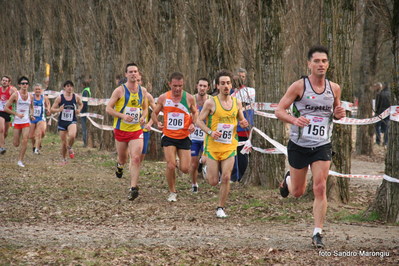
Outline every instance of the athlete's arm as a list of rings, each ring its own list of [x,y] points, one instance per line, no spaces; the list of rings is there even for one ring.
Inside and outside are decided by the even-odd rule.
[[[115,110],[114,108],[118,100],[123,97],[123,87],[121,86],[117,87],[112,94],[110,99],[106,107],[106,112],[111,115],[111,116],[120,118],[128,122],[132,122],[134,117],[126,115]]]
[[[148,112],[147,95],[147,91],[146,89],[142,87],[143,98],[142,105],[142,114],[140,118],[140,125],[143,126],[145,125],[146,119]]]
[[[154,99],[152,95],[147,91],[147,96],[149,107],[151,107],[152,110],[154,110],[156,105]],[[147,124],[146,124],[144,128],[149,131],[151,130],[151,125],[152,127],[153,121],[151,117],[150,118],[150,119]],[[148,111],[149,113],[149,110]]]
[[[75,94],[76,100],[76,101],[78,105],[79,106],[77,110],[75,111],[76,115],[79,115],[84,106],[82,101],[80,97],[79,96]]]
[[[163,130],[163,126],[162,122],[159,122],[158,119],[159,114],[161,111],[166,100],[166,93],[165,93],[158,97],[157,103],[154,109],[153,110],[151,117],[153,121],[153,123],[157,124],[159,130]],[[166,115],[165,113],[164,115]]]
[[[188,94],[186,94],[190,104],[190,110],[193,123],[191,124],[190,125],[188,129],[190,133],[193,133],[195,130],[195,126],[194,124],[198,117],[198,113],[194,97],[190,94],[186,93]]]
[[[238,117],[239,125],[244,129],[249,126],[249,124],[247,120],[246,120],[244,115],[243,113],[242,104],[241,100],[237,99],[238,115]]]
[[[209,131],[212,131],[210,135],[210,136],[216,140],[222,135],[222,133],[217,131],[213,131],[205,125],[204,121],[207,117],[215,112],[215,104],[213,99],[212,98],[205,101],[203,108],[198,117],[196,121],[196,123],[204,132],[208,134]]]
[[[18,98],[18,94],[15,93],[14,95],[13,93],[7,102],[4,108],[4,111],[15,116],[17,116],[22,119],[24,115],[23,113],[18,113],[11,109],[10,110],[10,105],[11,107],[12,103],[16,102]]]
[[[336,118],[338,120],[344,117],[345,117],[346,113],[344,108],[340,106],[340,100],[341,92],[340,87],[338,84],[331,82],[330,82],[332,90],[333,90],[334,94],[335,97],[333,106],[334,114],[334,118]]]
[[[35,119],[34,114],[34,106],[33,101],[34,103],[34,98],[31,98],[30,109],[31,109],[30,112],[30,116],[32,121],[36,120]],[[33,97],[35,97],[34,94]]]
[[[50,110],[52,112],[50,113],[55,113],[62,112],[64,110],[64,106],[62,105],[60,108],[59,105],[61,101],[61,96],[58,96],[54,102]]]
[[[280,101],[275,111],[275,113],[276,117],[284,122],[292,124],[300,127],[304,127],[308,125],[310,123],[310,119],[304,118],[306,117],[301,116],[297,118],[288,114],[286,110],[287,109],[288,109],[295,100],[296,99],[301,97],[303,93],[304,84],[303,79],[302,79],[295,82],[289,87],[287,91],[283,97]]]
[[[51,110],[50,112],[51,105],[49,99],[47,95],[45,95],[44,98],[46,113],[47,117],[48,116],[51,114]]]

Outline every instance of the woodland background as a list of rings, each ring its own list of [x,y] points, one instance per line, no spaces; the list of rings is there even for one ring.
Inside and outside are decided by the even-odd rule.
[[[217,71],[224,68],[234,71],[241,66],[248,70],[248,85],[257,89],[256,101],[277,103],[292,82],[307,74],[306,53],[313,44],[323,44],[330,49],[330,66],[328,77],[342,87],[342,100],[353,102],[355,94],[359,99],[359,118],[372,117],[371,101],[375,96],[372,86],[376,81],[388,81],[391,85],[393,106],[398,104],[397,35],[399,27],[399,1],[391,0],[317,0],[313,1],[279,0],[211,0],[205,1],[185,0],[90,0],[86,1],[2,0],[1,5],[0,28],[2,36],[0,40],[0,75],[11,75],[15,83],[18,76],[27,75],[33,83],[43,83],[46,76],[46,64],[50,65],[50,89],[59,91],[64,80],[69,79],[75,81],[75,92],[81,92],[81,80],[90,75],[92,79],[92,97],[108,99],[116,86],[115,75],[124,73],[124,65],[132,61],[138,64],[144,77],[144,84],[152,83],[152,95],[156,97],[168,90],[167,77],[174,71],[184,72],[187,92],[195,93],[195,83],[198,77],[204,75],[212,79]],[[356,146],[351,140],[352,126],[335,125],[333,146],[337,154],[333,160],[335,170],[342,173],[350,173],[351,153],[372,154],[374,126],[358,126]],[[254,152],[243,183],[262,185],[271,188],[277,186],[285,171],[285,155],[265,155]],[[395,177],[399,176],[398,136],[398,125],[391,122],[390,139],[386,163],[386,174]],[[280,143],[286,144],[285,124],[280,121],[256,117],[255,126]],[[329,196],[344,202],[348,201],[348,178],[329,178]],[[92,128],[90,135],[91,145],[108,150],[114,149],[113,133]],[[148,158],[159,160],[163,157],[158,134],[152,134]],[[389,217],[398,222],[398,207],[392,207],[399,197],[384,200],[380,208]],[[263,139],[256,136],[253,140],[255,146],[267,148],[272,146]],[[385,182],[385,193],[390,195],[399,189],[395,184]],[[90,111],[106,115],[103,107],[90,107]],[[104,124],[111,125],[110,117],[106,116]]]

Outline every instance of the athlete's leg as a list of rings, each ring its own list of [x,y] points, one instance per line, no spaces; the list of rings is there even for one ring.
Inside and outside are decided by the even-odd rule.
[[[233,157],[230,157],[225,160],[221,161],[221,172],[222,170],[221,179],[221,184],[220,188],[219,195],[218,207],[224,207],[224,205],[227,199],[230,189],[230,182],[231,174],[234,164],[235,160],[235,156],[231,156]]]
[[[176,156],[177,148],[174,146],[164,146],[164,153],[167,164],[166,172],[166,176],[170,192],[176,192],[175,186],[175,182],[176,176],[175,177],[176,161]]]
[[[178,153],[180,163],[179,164],[179,168],[182,172],[186,174],[189,172],[191,159],[191,151],[189,148],[188,150],[178,149],[177,151],[177,155]]]
[[[211,158],[207,158],[206,165],[207,163],[207,172],[206,177],[209,182],[210,185],[212,186],[216,186],[219,182],[219,168],[220,162],[215,160]]]
[[[301,169],[297,169],[290,166],[290,177],[287,181],[288,189],[291,194],[295,197],[299,197],[303,195],[306,189],[307,174],[308,170],[308,166],[305,167]]]
[[[4,141],[8,135],[10,126],[12,124],[9,122],[5,122],[5,126],[4,137]]]
[[[327,207],[326,186],[327,179],[330,165],[331,161],[316,161],[311,164],[311,168],[313,177],[313,188],[315,199],[314,198],[313,212],[315,224],[315,228],[322,228],[324,219],[326,212]]]
[[[13,144],[15,147],[19,147],[20,143],[21,130],[19,129],[15,129],[14,127],[13,132]]]
[[[36,130],[36,141],[35,148],[39,150],[41,145],[42,139],[45,135],[47,124],[46,126],[46,121],[41,121],[37,123]]]
[[[198,171],[197,171],[199,163],[199,156],[191,156],[191,165],[189,173],[191,177],[192,182],[193,186],[195,184],[197,184],[198,176]]]
[[[82,145],[86,146],[87,142],[87,138],[86,123],[86,117],[81,117],[81,124],[83,135],[83,142],[84,144]]]
[[[29,139],[31,139],[32,147],[36,147],[35,144],[35,137],[36,125],[38,124],[33,123],[32,122],[30,126]]]
[[[129,166],[131,187],[136,187],[137,185],[140,173],[140,165],[141,167],[140,157],[142,153],[143,143],[143,139],[136,139],[134,140],[130,140],[128,144],[128,149],[130,157],[130,162]]]
[[[25,154],[27,147],[28,140],[30,129],[30,127],[26,127],[21,130],[22,132],[22,141],[19,154],[19,161],[23,161],[23,158]]]
[[[77,125],[75,124],[70,124],[67,129],[68,133],[68,146],[72,148],[73,145],[76,137],[77,127]]]
[[[68,132],[65,130],[60,130],[59,132],[62,143],[61,145],[62,155],[63,159],[66,160],[67,156],[67,138]]]
[[[4,142],[6,131],[6,123],[9,123],[4,121],[6,120],[2,117],[0,117],[0,148],[4,148]]]

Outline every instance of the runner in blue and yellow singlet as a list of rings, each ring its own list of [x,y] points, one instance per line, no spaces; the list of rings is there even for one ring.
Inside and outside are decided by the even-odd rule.
[[[128,200],[133,200],[138,197],[139,193],[138,181],[140,172],[140,158],[143,146],[143,132],[142,128],[145,123],[145,118],[148,112],[147,97],[147,93],[146,89],[141,87],[137,82],[137,78],[139,74],[138,66],[134,63],[128,63],[125,68],[125,74],[127,82],[116,88],[112,94],[106,108],[106,112],[114,117],[114,131],[117,151],[118,153],[118,160],[116,168],[116,177],[121,178],[123,174],[123,167],[130,154],[130,162],[129,166],[130,176],[130,190],[128,196]]]

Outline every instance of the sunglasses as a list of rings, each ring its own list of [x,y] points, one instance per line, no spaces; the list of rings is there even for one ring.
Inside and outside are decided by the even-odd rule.
[[[27,82],[21,82],[21,85],[29,85],[29,83]]]

